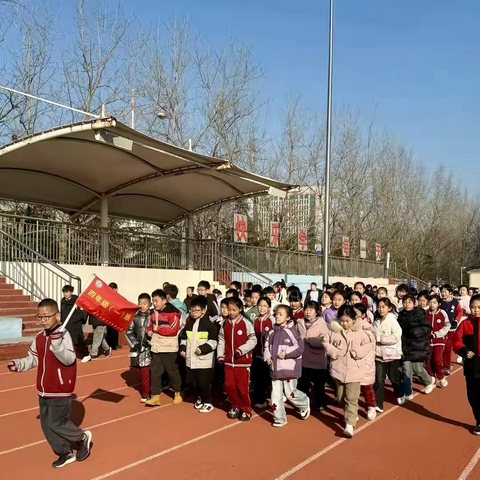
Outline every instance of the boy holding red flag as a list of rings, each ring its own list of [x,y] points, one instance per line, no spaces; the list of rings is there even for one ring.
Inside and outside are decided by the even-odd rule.
[[[40,419],[41,426],[46,439],[53,450],[59,457],[52,465],[56,469],[73,462],[86,460],[90,453],[92,435],[90,431],[83,431],[71,422],[70,415],[72,401],[71,396],[74,390],[77,372],[75,351],[70,333],[60,327],[60,314],[57,302],[51,299],[44,299],[39,303],[36,318],[42,326],[44,330],[37,335],[30,348],[26,358],[12,360],[8,365],[8,369],[12,372],[24,372],[37,367],[37,389],[39,397]]]

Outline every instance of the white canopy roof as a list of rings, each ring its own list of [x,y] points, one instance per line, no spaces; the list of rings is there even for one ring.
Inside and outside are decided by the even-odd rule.
[[[101,198],[107,196],[109,215],[138,220],[169,226],[183,219],[187,216],[215,205],[247,197],[270,194],[284,196],[293,186],[282,183],[247,172],[226,161],[201,155],[154,139],[138,132],[112,118],[106,118],[62,126],[31,135],[0,148],[0,197],[31,203],[49,205],[73,215],[81,213],[100,213]]]

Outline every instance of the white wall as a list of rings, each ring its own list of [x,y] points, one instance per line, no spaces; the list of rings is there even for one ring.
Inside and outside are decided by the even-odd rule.
[[[133,303],[137,303],[138,295],[145,292],[151,294],[156,288],[161,288],[164,282],[175,284],[179,289],[179,299],[184,300],[186,293],[186,287],[191,286],[196,287],[200,280],[207,280],[212,284],[212,288],[216,287],[223,291],[225,289],[213,283],[213,271],[174,270],[89,266],[62,264],[60,265],[70,273],[81,278],[83,287],[85,287],[91,275],[95,274],[107,283],[114,282],[119,285],[119,293]],[[27,294],[33,283],[36,289],[37,295],[41,298],[52,298],[58,301],[62,298],[62,288],[67,281],[52,273],[48,273],[50,268],[54,272],[58,271],[46,265],[41,265],[34,263],[12,262],[0,262],[0,272],[4,273],[15,281],[6,278],[8,283],[14,283],[16,288],[26,287],[23,293]],[[72,282],[75,288],[77,283]]]
[[[81,278],[83,287],[85,287],[91,274],[95,274],[106,283],[114,282],[118,284],[120,294],[133,303],[137,303],[138,295],[145,292],[151,294],[156,288],[162,288],[163,282],[168,282],[176,285],[179,289],[179,297],[182,301],[186,295],[186,287],[191,286],[196,287],[199,281],[204,280],[209,281],[213,286],[213,271],[168,270],[137,268],[105,267],[73,265],[61,265],[71,273]]]

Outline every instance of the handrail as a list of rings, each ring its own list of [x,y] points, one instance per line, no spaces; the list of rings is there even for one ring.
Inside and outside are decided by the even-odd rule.
[[[81,278],[69,272],[65,269],[56,263],[48,259],[41,254],[37,252],[16,238],[12,236],[0,228],[0,234],[4,235],[20,245],[28,251],[38,257],[44,262],[47,263],[56,269],[60,271],[65,275],[81,283]]]
[[[0,273],[18,288],[22,290],[29,295],[32,300],[41,300],[45,298],[52,298],[58,300],[61,298],[61,290],[66,283],[72,284],[76,281],[78,294],[82,289],[82,282],[80,277],[71,273],[56,263],[50,260],[21,241],[0,228]]]
[[[428,287],[430,284],[430,282],[425,281],[406,272],[396,267],[396,264],[395,267],[395,276],[396,278],[401,277],[405,277],[411,279],[417,283],[422,284]]]
[[[230,263],[239,268],[239,271],[243,271],[243,273],[247,273],[255,277],[259,278],[269,285],[273,285],[273,280],[266,276],[260,273],[254,271],[239,262],[224,254],[218,251],[217,252],[218,256],[223,259]]]

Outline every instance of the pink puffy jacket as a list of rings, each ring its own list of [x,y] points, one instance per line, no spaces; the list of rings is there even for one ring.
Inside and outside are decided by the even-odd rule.
[[[373,343],[373,347],[372,349],[365,358],[366,362],[365,369],[366,367],[366,374],[365,378],[361,383],[361,385],[373,385],[375,382],[375,373],[376,369],[375,360],[375,331],[371,322],[368,315],[366,319],[362,319],[362,328],[367,334],[371,339]]]
[[[307,368],[327,370],[327,358],[322,340],[321,340],[320,336],[328,336],[329,330],[327,325],[323,317],[317,317],[311,321],[305,319],[306,334],[304,339],[305,345],[305,349],[302,358],[302,366]]]
[[[366,375],[367,357],[374,348],[374,343],[370,335],[362,329],[362,321],[356,321],[350,330],[345,330],[337,321],[333,321],[331,327],[331,331],[324,344],[327,355],[331,358],[330,371],[332,377],[342,383],[347,383],[364,382]]]

